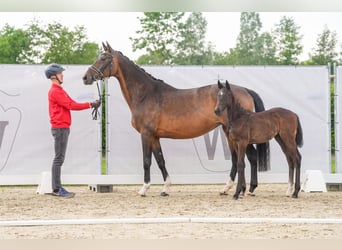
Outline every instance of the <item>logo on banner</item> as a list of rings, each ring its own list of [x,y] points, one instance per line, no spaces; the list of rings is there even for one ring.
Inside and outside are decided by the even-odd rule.
[[[229,170],[226,163],[231,160],[231,154],[228,145],[227,139],[222,127],[221,126],[216,128],[208,133],[196,139],[192,139],[193,144],[198,159],[201,167],[205,170],[209,172],[222,173],[227,173]]]
[[[0,173],[5,168],[11,154],[19,128],[21,120],[21,112],[18,108],[14,107],[5,108],[1,102],[0,105]],[[4,93],[8,96],[11,96],[2,91],[0,93]]]
[[[213,134],[212,141],[210,139],[209,133],[208,133],[204,135],[204,139],[207,151],[208,159],[209,160],[214,160],[215,155],[217,146],[217,143],[219,135],[220,135],[222,146],[224,156],[225,160],[230,160],[230,152],[228,148],[227,140],[224,132],[222,126],[220,126],[213,130]]]

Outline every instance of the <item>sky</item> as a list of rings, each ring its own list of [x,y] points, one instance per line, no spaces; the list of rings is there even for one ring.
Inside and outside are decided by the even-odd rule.
[[[132,43],[128,37],[136,37],[135,32],[140,29],[140,23],[137,17],[142,16],[142,12],[0,12],[0,30],[6,23],[17,28],[23,28],[25,24],[30,23],[34,18],[38,19],[41,23],[46,24],[56,21],[72,29],[78,25],[82,25],[86,28],[86,32],[90,41],[100,44],[107,41],[116,50],[120,51],[132,60],[136,60],[144,51],[133,52],[132,47]],[[295,22],[300,28],[300,32],[303,36],[302,43],[305,49],[299,59],[303,60],[308,59],[309,54],[316,45],[318,34],[322,33],[325,24],[332,31],[336,31],[338,35],[338,51],[342,51],[342,12],[258,12],[263,26],[262,31],[269,31],[274,30],[275,26],[283,16],[293,17]],[[208,22],[207,27],[206,40],[214,45],[216,51],[221,52],[229,51],[229,49],[235,47],[237,38],[240,30],[240,12],[203,12],[204,16]]]

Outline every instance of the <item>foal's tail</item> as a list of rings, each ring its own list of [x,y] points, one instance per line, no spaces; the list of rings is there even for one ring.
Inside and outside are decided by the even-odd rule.
[[[298,147],[302,147],[303,145],[303,133],[300,121],[298,115],[297,116],[297,126],[296,139],[296,143]]]
[[[258,170],[261,171],[266,171],[270,170],[270,157],[269,142],[265,142],[267,143],[257,144],[257,152]],[[265,111],[264,103],[263,102],[260,96],[254,91],[246,88],[247,92],[253,97],[255,112],[260,112]]]

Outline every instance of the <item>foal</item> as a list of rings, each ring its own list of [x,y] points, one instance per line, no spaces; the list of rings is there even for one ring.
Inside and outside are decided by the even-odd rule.
[[[266,111],[255,113],[244,109],[231,91],[230,84],[226,81],[225,86],[218,81],[219,90],[217,96],[217,101],[214,112],[219,116],[227,107],[228,117],[228,123],[227,130],[229,138],[229,146],[233,157],[237,157],[238,181],[234,198],[238,199],[240,195],[244,195],[246,189],[245,172],[244,174],[245,164],[244,160],[248,144],[254,144],[265,143],[273,138],[277,141],[286,157],[289,167],[289,185],[286,195],[289,196],[293,189],[294,169],[296,169],[295,187],[292,196],[294,198],[298,198],[298,193],[300,189],[300,178],[301,156],[297,148],[303,146],[303,135],[301,125],[297,114],[289,110],[282,108],[273,108]]]

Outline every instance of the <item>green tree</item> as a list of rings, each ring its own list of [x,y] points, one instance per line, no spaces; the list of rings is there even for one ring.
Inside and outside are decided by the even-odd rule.
[[[29,39],[29,44],[27,49],[23,49],[20,56],[20,63],[27,64],[36,64],[41,63],[44,56],[45,51],[47,50],[47,46],[48,42],[45,36],[43,28],[40,27],[40,23],[37,19],[33,19],[30,23],[25,25],[26,27],[26,31],[28,35]]]
[[[240,16],[240,32],[237,39],[236,52],[238,56],[238,60],[237,64],[245,65],[250,64],[256,64],[257,55],[256,48],[257,50],[258,40],[261,34],[259,34],[262,27],[262,23],[261,23],[259,14],[255,12],[242,12]]]
[[[180,31],[183,29],[183,24],[181,21],[185,13],[183,12],[144,12],[144,16],[138,18],[142,27],[140,30],[136,31],[137,37],[135,38],[130,37],[130,39],[133,43],[132,46],[134,51],[141,50],[145,50],[148,54],[143,56],[143,60],[139,59],[137,63],[142,64],[168,64],[172,63],[173,59],[173,52],[175,45],[180,41],[181,33]]]
[[[302,53],[303,49],[301,43],[302,35],[299,34],[300,27],[296,25],[294,20],[292,17],[288,17],[284,16],[276,26],[275,35],[277,59],[280,64],[285,65],[289,65],[298,64],[299,62],[298,56]]]
[[[0,31],[0,63],[7,64],[16,64],[21,63],[21,53],[29,48],[30,40],[29,36],[25,30],[21,29],[16,29],[8,24],[6,24]]]
[[[76,27],[74,31],[70,30],[57,22],[50,24],[46,27],[41,25],[37,20],[34,20],[27,24],[25,29],[16,29],[6,24],[2,30],[0,30],[0,63],[32,64],[57,62],[63,64],[91,64],[97,56],[100,50],[97,44],[89,42],[87,39],[85,29],[83,26]]]
[[[239,57],[236,48],[231,48],[228,52],[218,53],[219,52],[214,52],[213,55],[213,60],[212,64],[215,65],[239,65]]]
[[[175,56],[173,62],[174,64],[187,65],[201,65],[208,64],[211,60],[212,50],[210,45],[208,46],[205,45],[205,37],[207,29],[207,22],[201,13],[191,13],[185,22],[182,29],[180,29],[180,41],[176,43],[175,48],[176,46]]]
[[[316,41],[316,45],[317,47],[313,49],[313,54],[309,53],[309,58],[310,64],[319,65],[326,65],[329,63],[333,63],[337,62],[337,58],[338,54],[336,51],[337,40],[337,36],[336,32],[333,32],[329,30],[327,26],[325,26],[322,33],[318,35],[318,37]]]
[[[273,39],[272,35],[268,32],[264,32],[256,39],[255,56],[254,60],[255,64],[260,65],[273,65],[277,64],[276,55],[276,47],[273,41]]]
[[[95,44],[89,43],[87,39],[84,26],[76,26],[74,31],[70,31],[67,27],[63,26],[59,23],[55,23],[49,24],[44,34],[47,39],[47,49],[42,60],[42,63],[48,63],[57,62],[63,64],[88,64],[92,62],[96,57],[99,51],[99,47]]]

